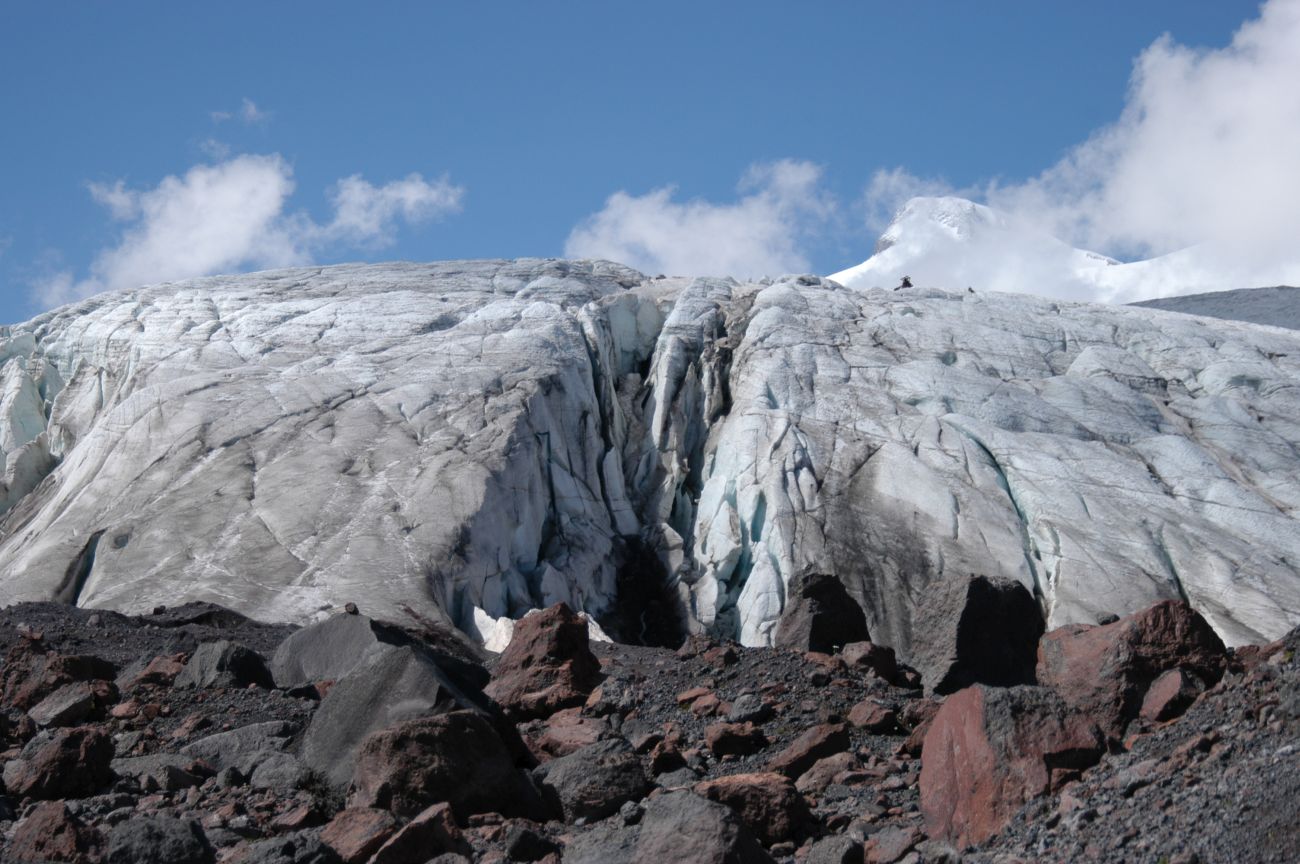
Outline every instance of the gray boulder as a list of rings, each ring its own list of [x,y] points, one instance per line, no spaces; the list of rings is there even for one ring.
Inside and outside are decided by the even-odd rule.
[[[639,800],[652,789],[640,760],[629,743],[622,739],[615,738],[591,744],[565,756],[546,763],[534,770],[534,776],[545,789],[557,797],[567,820],[572,821],[582,817],[591,820],[600,819],[617,811],[625,802]]]
[[[273,687],[275,683],[264,659],[257,652],[226,640],[204,643],[199,646],[175,680],[173,686],[179,688],[208,688],[213,687],[238,688],[253,685],[266,688]]]
[[[352,777],[357,751],[367,736],[378,730],[431,713],[436,709],[463,708],[481,710],[477,702],[465,695],[430,657],[413,646],[394,647],[380,644],[368,650],[363,662],[342,676],[329,691],[315,712],[304,736],[302,756],[305,763],[339,789],[344,788]]]
[[[633,864],[659,864],[664,861],[679,864],[771,864],[772,860],[753,835],[729,808],[687,791],[680,791],[660,795],[645,802],[640,820],[634,825],[623,824],[622,820],[611,819],[599,824],[592,830],[577,837],[567,848],[564,855],[565,864],[606,864],[617,861]]]
[[[109,834],[107,864],[213,864],[217,857],[198,822],[163,816],[150,816],[130,819],[115,826]]]
[[[232,768],[245,778],[255,777],[264,764],[271,764],[263,775],[262,788],[283,788],[277,781],[293,772],[288,766],[288,760],[298,761],[286,752],[298,728],[294,724],[283,721],[266,721],[211,735],[192,742],[181,748],[180,754],[191,759],[202,759],[220,771]],[[299,777],[305,769],[299,766],[297,770]]]

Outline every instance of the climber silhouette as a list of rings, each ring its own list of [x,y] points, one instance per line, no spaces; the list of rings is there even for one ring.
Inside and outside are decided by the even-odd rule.
[[[909,276],[904,276],[899,286],[894,289],[895,291],[899,290],[903,288],[910,288],[914,286]]]

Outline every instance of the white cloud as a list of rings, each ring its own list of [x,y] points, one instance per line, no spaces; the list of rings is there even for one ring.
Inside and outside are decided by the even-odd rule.
[[[259,108],[253,100],[245,97],[242,101],[239,113],[240,119],[245,123],[249,125],[268,121],[270,117],[270,113]]]
[[[419,173],[413,173],[404,178],[377,188],[357,174],[338,181],[331,197],[335,210],[333,221],[324,230],[324,236],[353,242],[359,245],[384,245],[391,242],[394,224],[399,218],[409,222],[418,222],[460,209],[464,190],[451,184],[446,174],[429,184]]]
[[[680,275],[729,275],[751,277],[809,270],[810,265],[800,246],[805,234],[831,217],[835,205],[820,188],[821,169],[809,162],[784,160],[751,167],[739,185],[739,201],[721,204],[699,200],[676,202],[673,187],[660,188],[638,197],[619,190],[607,200],[604,208],[573,229],[566,242],[565,254],[572,257],[595,257],[612,259],[646,272]]]
[[[212,122],[218,124],[237,118],[246,125],[254,125],[268,122],[273,113],[262,109],[251,99],[244,97],[239,108],[235,111],[217,110],[209,112]]]
[[[116,244],[97,253],[85,278],[78,279],[68,272],[60,272],[37,285],[37,298],[46,305],[54,305],[102,291],[240,270],[304,264],[327,248],[342,246],[380,247],[393,243],[399,219],[414,224],[458,210],[463,192],[444,176],[429,184],[417,173],[377,188],[357,175],[341,180],[334,195],[334,214],[330,221],[321,225],[303,213],[286,213],[286,205],[294,189],[291,166],[280,156],[242,155],[227,161],[193,166],[183,177],[169,176],[152,189],[132,190],[122,182],[91,185],[91,193],[124,228]]]

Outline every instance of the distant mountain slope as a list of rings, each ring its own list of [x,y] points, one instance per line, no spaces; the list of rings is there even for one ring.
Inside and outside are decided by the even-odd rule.
[[[1137,302],[1132,305],[1203,316],[1254,323],[1300,330],[1300,287],[1277,286],[1273,287],[1234,290],[1157,299]]]

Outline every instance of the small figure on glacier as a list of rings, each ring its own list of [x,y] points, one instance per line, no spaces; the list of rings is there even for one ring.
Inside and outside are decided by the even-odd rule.
[[[896,291],[900,290],[904,288],[910,288],[914,286],[909,276],[905,275],[902,279],[901,284],[894,289]]]
[[[974,287],[968,286],[967,291],[971,294],[976,294],[975,289],[972,288]]]

